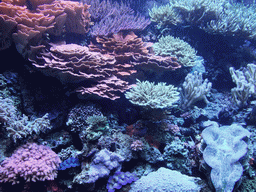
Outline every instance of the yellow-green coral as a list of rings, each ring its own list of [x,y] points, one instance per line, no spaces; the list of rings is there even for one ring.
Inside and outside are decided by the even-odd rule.
[[[177,90],[177,88],[172,85],[166,85],[166,83],[161,82],[157,84],[153,83],[155,82],[150,83],[149,81],[143,81],[137,80],[136,86],[133,86],[130,90],[125,93],[125,97],[133,104],[153,109],[159,109],[174,106],[174,103],[179,100],[179,93]]]
[[[170,56],[177,57],[180,64],[181,64],[184,66],[194,66],[196,63],[197,56],[196,54],[196,50],[193,48],[186,42],[178,38],[174,38],[173,36],[164,36],[160,38],[158,42],[153,45],[153,49],[156,55],[166,56]]]
[[[157,22],[159,26],[169,25],[169,24],[185,26],[189,25],[192,26],[196,26],[210,33],[218,33],[224,35],[228,35],[247,38],[256,38],[256,5],[246,6],[242,3],[238,4],[230,3],[229,1],[223,0],[182,0],[178,1],[174,0],[170,0],[170,3],[164,6],[156,7],[155,5],[150,11],[149,9],[149,14],[153,22]]]

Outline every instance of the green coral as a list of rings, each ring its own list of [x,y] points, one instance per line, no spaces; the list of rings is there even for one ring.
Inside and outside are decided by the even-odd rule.
[[[160,109],[168,107],[174,106],[174,103],[179,100],[179,93],[177,90],[177,88],[172,85],[166,85],[166,83],[161,82],[157,84],[153,83],[154,82],[150,83],[149,81],[143,81],[137,80],[136,86],[133,86],[130,90],[125,93],[125,97],[132,103],[136,105],[142,106],[147,108],[156,109]]]
[[[160,38],[158,42],[153,45],[153,49],[156,55],[166,56],[170,56],[177,57],[180,64],[181,64],[184,66],[192,66],[196,65],[196,61],[197,57],[196,53],[197,53],[195,49],[191,47],[188,43],[178,38],[177,38],[169,35],[164,37],[164,36]]]
[[[86,131],[87,139],[91,140],[95,140],[102,136],[104,132],[108,129],[109,129],[109,125],[106,117],[102,115],[92,115],[94,116],[90,116],[86,119],[86,123],[89,125],[86,129]]]
[[[227,35],[254,39],[256,36],[256,6],[254,5],[247,6],[241,3],[239,4],[230,3],[229,1],[221,0],[217,0],[213,1],[209,0],[182,0],[178,1],[174,0],[170,0],[169,4],[162,6],[158,7],[154,6],[149,12],[152,21],[158,23],[159,27],[167,25],[196,26],[204,30],[209,33]]]

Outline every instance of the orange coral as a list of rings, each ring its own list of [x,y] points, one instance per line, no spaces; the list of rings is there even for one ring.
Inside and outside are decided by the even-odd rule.
[[[36,9],[38,5],[47,4],[49,4],[53,2],[55,0],[28,0],[30,1],[26,0],[2,0],[2,2],[5,2],[9,4],[21,6],[25,6],[25,5],[29,4],[31,5],[31,9],[34,10]]]
[[[78,83],[86,80],[90,80],[92,85],[88,84],[88,86],[80,88],[76,91],[84,95],[85,93],[90,94],[94,94],[103,97],[111,99],[115,99],[119,98],[117,92],[123,92],[130,88],[129,83],[121,79],[125,76],[129,76],[134,72],[132,69],[132,65],[120,65],[116,63],[115,57],[110,55],[106,55],[96,52],[91,52],[88,47],[82,46],[75,44],[62,44],[58,45],[50,44],[53,46],[48,50],[46,50],[36,57],[38,59],[32,60],[34,66],[49,75],[49,74],[60,79],[64,83]]]
[[[58,33],[56,32],[52,34],[59,35],[60,35],[61,29],[63,33],[64,31],[64,24],[65,26],[65,31],[69,33],[85,34],[89,31],[90,21],[90,15],[88,11],[89,5],[78,3],[80,2],[64,1],[54,1],[54,2],[50,4],[46,4],[38,6],[37,11],[46,15],[50,15],[56,17],[55,21],[56,21],[55,27],[58,29]]]
[[[115,57],[119,63],[125,63],[130,62],[130,61],[134,55],[145,55],[149,54],[147,49],[144,45],[144,43],[141,38],[137,38],[139,37],[133,33],[135,32],[130,32],[127,34],[122,33],[124,32],[120,32],[116,34],[111,35],[113,36],[111,37],[99,37],[99,36],[96,38],[97,42],[101,45],[99,49],[96,44],[95,46],[91,43],[89,47],[91,51],[98,51],[104,54],[109,54],[115,56]]]

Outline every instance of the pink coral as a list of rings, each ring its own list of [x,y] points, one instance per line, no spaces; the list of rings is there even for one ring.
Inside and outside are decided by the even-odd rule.
[[[131,149],[134,151],[139,151],[143,150],[144,145],[142,141],[140,140],[136,140],[132,142],[134,143],[131,144]]]
[[[29,143],[20,147],[13,153],[11,157],[5,159],[2,164],[0,168],[0,182],[12,182],[12,184],[20,183],[18,182],[19,177],[23,177],[27,183],[30,181],[36,182],[36,180],[42,181],[47,180],[54,180],[57,176],[57,169],[61,161],[57,154],[48,147],[42,145],[38,145],[35,143]]]

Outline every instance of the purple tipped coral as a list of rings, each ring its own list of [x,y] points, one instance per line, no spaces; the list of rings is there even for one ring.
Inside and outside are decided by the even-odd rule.
[[[110,176],[108,181],[107,186],[108,192],[113,192],[117,189],[121,189],[122,187],[123,186],[131,183],[139,179],[137,177],[135,174],[128,172],[122,172],[118,171],[112,176]]]

